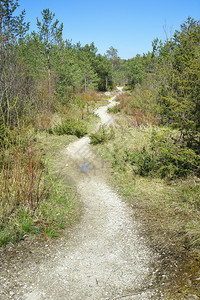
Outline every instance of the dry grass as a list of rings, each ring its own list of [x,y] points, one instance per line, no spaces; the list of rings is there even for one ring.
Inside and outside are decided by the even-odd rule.
[[[39,132],[48,130],[53,124],[53,121],[54,117],[50,112],[42,111],[39,113],[38,113],[34,121],[33,122],[34,129]]]
[[[155,97],[154,93],[146,87],[142,88],[144,89],[138,87],[131,93],[133,94],[121,94],[117,99],[120,103],[120,110],[124,113],[132,118],[134,126],[149,125],[157,125],[159,122],[157,115],[156,117],[157,108],[155,102]]]
[[[27,131],[21,136],[16,136],[11,143],[2,149],[0,159],[1,165],[0,178],[1,176],[0,187],[1,198],[0,217],[0,247],[10,242],[15,243],[21,240],[28,234],[38,234],[53,237],[57,236],[65,226],[74,222],[78,215],[79,208],[77,208],[79,202],[76,196],[76,191],[73,190],[67,180],[62,176],[58,176],[56,166],[59,152],[65,145],[71,141],[74,137],[57,137],[44,133],[40,133],[40,137],[34,138],[28,135],[31,133]]]
[[[1,207],[0,216],[3,223],[17,207],[29,206],[33,210],[37,208],[40,202],[45,200],[48,196],[48,189],[45,183],[44,175],[45,171],[45,167],[43,159],[43,154],[37,146],[36,146],[34,141],[28,138],[21,143],[11,144],[4,147],[1,152],[1,170],[0,174],[1,182],[0,187],[1,203]]]

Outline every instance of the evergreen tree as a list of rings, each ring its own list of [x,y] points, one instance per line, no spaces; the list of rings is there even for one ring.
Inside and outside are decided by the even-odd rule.
[[[62,22],[59,26],[59,22],[56,18],[55,22],[53,22],[55,15],[52,11],[51,13],[49,9],[44,9],[41,14],[42,14],[42,21],[41,21],[37,18],[38,35],[43,44],[46,58],[46,64],[48,72],[48,87],[49,97],[51,94],[51,56],[52,50],[54,46],[60,44],[58,43],[62,43],[62,36],[63,26]]]
[[[0,0],[0,49],[2,49],[2,46],[18,37],[22,39],[29,28],[29,23],[24,22],[25,14],[25,10],[23,10],[21,14],[18,16],[14,16],[14,13],[18,6],[19,6],[18,1],[19,0]]]

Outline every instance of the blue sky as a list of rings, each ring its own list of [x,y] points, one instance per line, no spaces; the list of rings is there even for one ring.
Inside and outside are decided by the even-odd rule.
[[[33,0],[19,0],[20,8],[26,10],[27,20],[31,22],[31,30],[35,29],[36,17],[40,18],[42,9],[48,8],[55,13],[57,19],[64,24],[63,38],[71,40],[73,44],[80,41],[82,45],[89,43],[94,42],[100,53],[104,54],[109,47],[112,46],[117,49],[120,57],[126,59],[134,57],[137,53],[142,54],[152,50],[151,44],[154,38],[166,39],[166,34],[170,37],[173,34],[174,30],[179,29],[181,24],[190,16],[196,20],[200,20],[200,0],[132,0],[103,0],[99,1],[91,0]]]

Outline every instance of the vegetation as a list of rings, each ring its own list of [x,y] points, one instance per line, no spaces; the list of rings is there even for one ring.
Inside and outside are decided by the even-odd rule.
[[[15,11],[19,5],[19,0],[2,1],[0,3],[0,138],[0,191],[1,195],[0,224],[0,245],[18,241],[28,233],[44,233],[53,236],[58,234],[59,228],[70,222],[76,214],[73,192],[67,192],[70,188],[70,184],[62,184],[61,178],[57,178],[51,166],[51,160],[46,160],[52,150],[39,142],[41,135],[45,132],[46,138],[55,141],[57,134],[59,139],[65,138],[65,144],[69,140],[71,135],[80,137],[88,133],[96,119],[92,114],[93,106],[98,97],[95,90],[102,90],[111,89],[114,85],[112,73],[112,63],[110,59],[97,53],[97,49],[93,43],[83,46],[79,43],[74,45],[62,38],[63,25],[55,18],[55,14],[48,9],[44,9],[36,20],[37,30],[29,32],[29,23],[25,22],[25,10],[18,16]]]
[[[152,135],[162,137],[170,133],[168,128],[156,128],[156,134],[154,129],[150,126],[142,127],[128,127],[123,118],[118,120],[119,126],[115,131],[114,138],[109,140],[98,146],[98,150],[101,157],[110,161],[114,180],[113,184],[124,200],[129,203],[135,218],[138,219],[144,230],[142,232],[149,241],[152,248],[160,254],[160,266],[157,270],[156,276],[158,277],[159,287],[162,285],[165,293],[170,293],[166,299],[184,299],[190,294],[198,295],[198,284],[200,237],[199,226],[200,216],[199,212],[200,204],[199,200],[200,186],[199,178],[193,175],[181,174],[175,174],[174,170],[175,166],[173,162],[173,148],[165,149],[161,141],[161,149],[155,150],[166,159],[165,164],[161,165],[158,154],[152,153],[151,147],[152,141]],[[180,167],[180,171],[184,170],[181,158]],[[186,280],[190,277],[190,283]],[[178,165],[176,171],[178,171]]]
[[[59,234],[59,230],[77,217],[77,200],[70,186],[62,183],[62,178],[67,176],[65,172],[58,178],[54,167],[57,158],[54,150],[77,138],[89,133],[96,118],[91,114],[98,96],[96,91],[105,91],[113,89],[117,84],[124,84],[126,92],[119,97],[119,104],[109,109],[109,112],[118,113],[118,126],[116,131],[101,126],[97,132],[90,134],[91,143],[95,145],[99,144],[104,155],[111,160],[116,181],[122,192],[134,207],[138,207],[149,227],[150,235],[160,249],[165,248],[163,237],[167,235],[171,244],[178,244],[177,249],[183,248],[192,253],[199,253],[200,242],[199,233],[199,190],[200,160],[200,49],[200,22],[189,18],[173,36],[165,41],[154,40],[152,52],[137,56],[126,61],[119,58],[117,49],[110,47],[105,55],[98,54],[98,50],[93,43],[83,46],[79,43],[74,45],[62,37],[63,26],[49,9],[44,9],[37,19],[36,30],[29,33],[29,23],[25,23],[25,10],[17,17],[16,8],[20,5],[18,0],[1,0],[0,5],[0,188],[1,195],[0,226],[0,245],[18,241],[27,233],[39,233],[55,236]]]
[[[173,133],[168,130],[163,130],[159,132],[153,129],[149,143],[145,148],[145,146],[141,149],[130,151],[125,152],[126,156],[125,161],[133,166],[134,173],[143,176],[149,175],[158,177],[163,178],[173,179],[181,177],[185,177],[189,174],[196,174],[199,167],[199,158],[193,150],[189,148],[177,143],[172,139]]]
[[[57,170],[56,165],[59,161],[59,156],[58,147],[63,147],[68,142],[72,141],[72,137],[61,139],[59,136],[59,141],[53,136],[44,134],[40,134],[37,139],[37,143],[29,138],[29,148],[27,152],[18,145],[14,150],[12,171],[4,168],[1,174],[2,178],[1,185],[2,204],[1,208],[0,239],[0,246],[4,245],[10,242],[14,243],[19,241],[24,238],[27,234],[40,234],[46,239],[48,236],[53,237],[58,236],[63,228],[76,220],[78,216],[79,204],[75,190],[67,183],[64,172],[57,175]],[[12,162],[11,157],[7,157],[7,162]],[[41,147],[45,150],[45,154],[39,150]],[[8,152],[9,156],[12,153]],[[27,148],[27,141],[25,145]]]
[[[91,144],[95,145],[104,143],[109,140],[113,138],[114,137],[114,133],[113,128],[106,128],[106,126],[105,125],[101,125],[98,130],[94,133],[91,133],[90,136]]]
[[[138,55],[130,60],[121,62],[122,70],[118,70],[126,75],[126,93],[119,96],[120,110],[117,120],[118,125],[115,131],[114,139],[105,141],[104,145],[98,147],[102,156],[111,161],[116,185],[118,190],[134,209],[134,213],[144,225],[152,246],[161,254],[161,260],[164,270],[159,270],[157,274],[164,286],[168,277],[168,299],[185,299],[192,294],[194,298],[199,296],[199,281],[200,234],[199,227],[200,215],[199,211],[200,205],[199,199],[200,187],[199,177],[200,173],[200,132],[199,122],[200,118],[199,79],[200,51],[199,47],[200,37],[200,22],[188,18],[179,31],[175,32],[172,38],[163,42],[157,39],[153,41],[153,51],[142,56]]]
[[[115,113],[113,114],[120,112],[120,104],[115,104],[114,106],[110,107],[109,107],[107,111],[110,113]]]
[[[200,123],[199,90],[199,59],[200,23],[188,17],[188,20],[182,25],[180,31],[175,31],[174,35],[171,39],[164,42],[155,39],[153,42],[153,51],[143,56],[138,55],[134,58],[126,62],[127,74],[127,86],[131,92],[127,95],[122,95],[120,99],[120,109],[129,116],[134,117],[134,125],[138,126],[145,125],[155,125],[166,126],[174,130],[167,136],[154,136],[151,142],[151,151],[152,160],[147,154],[147,149],[143,150],[143,154],[154,166],[153,172],[157,172],[158,164],[163,165],[163,170],[167,165],[177,174],[185,176],[190,172],[199,176]],[[168,172],[164,172],[163,176],[168,176]],[[153,147],[158,150],[153,154]]]

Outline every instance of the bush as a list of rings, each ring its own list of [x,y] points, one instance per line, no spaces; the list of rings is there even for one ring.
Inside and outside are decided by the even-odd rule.
[[[132,151],[129,149],[125,150],[125,152],[123,156],[123,160],[131,164],[133,169],[134,173],[138,174],[142,176],[148,176],[148,175],[171,179],[183,177],[193,173],[194,174],[199,175],[199,171],[200,157],[191,149],[190,149],[183,144],[179,142],[170,135],[166,134],[159,134],[153,131],[150,142],[149,146],[143,147],[143,149],[136,151],[137,150]]]
[[[52,132],[59,135],[66,135],[64,134],[70,135],[74,135],[78,137],[79,138],[83,136],[88,133],[87,126],[84,120],[72,118],[66,117],[64,118],[62,118],[61,124],[56,125],[53,129],[54,130],[50,130],[49,133],[53,133]]]
[[[145,83],[141,86],[137,86],[131,94],[123,94],[119,96],[117,100],[120,101],[120,111],[132,117],[135,126],[138,126],[152,124],[157,125],[159,122],[157,115],[158,115],[158,106],[156,103],[156,94],[154,90],[153,80],[150,80],[152,87],[148,86],[148,82]]]
[[[196,154],[193,150],[187,147],[187,144],[182,141],[177,139],[170,135],[166,136],[167,135],[159,135],[155,131],[152,133],[151,144],[151,150],[156,160],[156,164],[154,167],[157,171],[158,175],[161,177],[171,177],[169,178],[178,177],[182,177],[186,176],[191,173],[198,175],[199,171],[200,156]]]
[[[114,132],[113,128],[108,128],[103,125],[104,126],[100,126],[98,130],[94,133],[90,134],[90,136],[91,144],[95,145],[98,144],[103,143],[113,138],[114,136]]]
[[[117,104],[111,107],[109,107],[107,111],[109,112],[107,113],[115,113],[113,114],[120,112],[120,104]]]
[[[40,113],[39,113],[35,120],[33,122],[35,131],[38,132],[40,132],[48,130],[50,127],[51,129],[53,117],[51,113],[50,112],[46,113],[48,112],[42,112]]]

